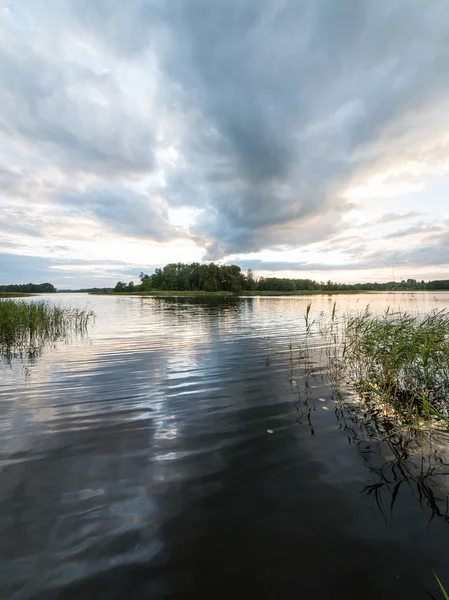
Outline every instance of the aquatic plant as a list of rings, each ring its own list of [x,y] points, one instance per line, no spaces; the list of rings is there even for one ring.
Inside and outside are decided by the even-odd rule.
[[[446,591],[439,578],[438,577],[434,571],[434,575],[436,579],[443,594],[445,600],[449,600],[449,595]]]
[[[372,315],[368,306],[362,311],[340,315],[335,302],[330,316],[322,313],[318,319],[311,319],[311,304],[308,303],[305,314],[305,346],[309,352],[308,338],[319,333],[324,343],[320,345],[321,355],[324,359],[324,368],[335,391],[339,390],[343,384],[350,385],[364,398],[378,401],[391,410],[399,419],[401,424],[418,428],[430,422],[437,424],[441,431],[449,432],[449,313],[444,310],[435,310],[423,316],[387,310],[382,315]],[[290,357],[294,345],[290,342]]]
[[[66,307],[45,301],[28,302],[21,300],[4,300],[0,301],[0,355],[9,357],[15,354],[26,352],[31,354],[37,352],[46,342],[58,340],[72,333],[80,334],[86,331],[89,322],[94,316],[93,311]]]
[[[421,419],[445,421],[449,419],[448,405],[449,395],[449,314],[444,311],[433,311],[423,317],[413,316],[404,312],[391,312],[387,309],[382,316],[372,316],[367,308],[364,312],[349,317],[344,324],[341,355],[344,371],[362,394],[376,397],[386,403],[407,423],[418,423]]]

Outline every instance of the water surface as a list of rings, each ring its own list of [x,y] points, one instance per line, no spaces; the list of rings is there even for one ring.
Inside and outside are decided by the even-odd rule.
[[[362,309],[368,302],[374,312],[390,306],[416,312],[449,306],[448,293],[406,293],[327,297],[183,298],[118,297],[78,295],[48,296],[48,300],[93,309],[97,316],[88,337],[57,342],[33,361],[1,363],[0,410],[0,597],[17,599],[214,598],[296,598],[333,599],[428,598],[427,589],[439,597],[431,569],[449,584],[449,530],[445,479],[432,471],[434,463],[414,439],[393,446],[376,431],[378,425],[353,396],[337,404],[319,362],[319,349],[305,379],[305,370],[290,354],[288,347],[304,340],[304,310],[311,299],[313,316],[330,313],[335,299],[341,310]]]

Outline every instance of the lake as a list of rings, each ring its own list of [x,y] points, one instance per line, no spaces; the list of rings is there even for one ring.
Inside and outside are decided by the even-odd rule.
[[[441,598],[431,569],[449,586],[449,497],[443,465],[433,471],[447,444],[440,437],[431,448],[404,433],[403,443],[393,445],[380,434],[376,420],[351,392],[336,400],[319,360],[321,340],[317,337],[308,369],[288,349],[304,340],[306,305],[312,301],[311,317],[330,313],[335,300],[342,311],[362,309],[369,303],[374,313],[389,306],[419,313],[449,306],[449,293],[422,292],[303,297],[185,298],[95,296],[71,294],[43,296],[51,301],[95,310],[96,318],[86,337],[64,340],[45,348],[37,359],[0,363],[0,540],[0,597],[16,599],[222,598],[407,599]]]

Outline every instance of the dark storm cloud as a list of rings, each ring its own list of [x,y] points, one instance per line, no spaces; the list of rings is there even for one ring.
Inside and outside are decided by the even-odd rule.
[[[25,143],[46,153],[49,162],[54,162],[73,172],[80,170],[114,176],[118,173],[132,173],[145,171],[151,168],[153,161],[152,155],[153,141],[151,128],[132,114],[120,103],[122,93],[108,73],[97,74],[87,68],[75,64],[67,65],[53,57],[53,62],[49,62],[47,57],[39,54],[23,40],[21,44],[13,45],[1,44],[0,77],[2,88],[0,99],[2,109],[0,116],[0,129],[5,135],[15,136]],[[114,100],[109,106],[103,106],[89,99],[88,92],[89,86]],[[72,91],[75,85],[77,92]]]
[[[110,187],[89,189],[79,192],[69,192],[56,198],[59,203],[71,208],[72,212],[81,216],[93,216],[110,228],[127,236],[150,238],[157,241],[165,241],[176,235],[176,230],[168,222],[167,209],[165,203],[151,198],[148,194],[139,193],[134,190],[116,186]]]
[[[444,219],[439,226],[423,225],[416,228],[411,227],[399,233],[398,237],[404,237],[418,233],[431,234],[424,238],[424,242],[419,245],[411,245],[407,247],[379,250],[375,252],[370,251],[369,244],[360,244],[361,237],[347,237],[340,240],[344,245],[340,250],[350,258],[351,262],[339,265],[335,264],[301,261],[271,261],[240,259],[236,259],[232,262],[241,266],[243,270],[250,269],[266,271],[297,271],[297,277],[301,277],[301,272],[322,271],[344,271],[389,268],[393,265],[410,267],[439,266],[449,264],[449,219]]]
[[[108,50],[132,59],[139,58],[152,42],[157,33],[157,28],[163,25],[161,18],[164,10],[163,1],[155,0],[134,0],[126,3],[120,0],[71,0],[62,7],[60,0],[54,0],[54,6],[57,12],[56,23],[62,20],[73,26],[73,16],[86,33],[92,36],[95,41],[101,41]]]
[[[196,176],[199,197],[205,180],[209,186],[203,202],[206,210],[197,230],[211,239],[209,258],[216,258],[230,252],[257,250],[278,244],[296,246],[321,239],[334,231],[341,215],[347,208],[340,195],[352,176],[367,167],[376,155],[388,151],[388,134],[403,123],[402,117],[422,108],[437,95],[447,89],[448,82],[444,75],[449,65],[444,39],[447,31],[448,6],[443,2],[433,2],[423,16],[422,3],[395,2],[387,4],[349,0],[337,3],[329,0],[313,3],[281,2],[211,2],[170,3],[165,20],[172,42],[164,58],[167,72],[183,89],[179,101],[195,105],[201,114],[198,125],[184,141],[184,153],[191,161],[191,169],[184,173],[191,187]],[[374,144],[378,146],[363,159],[362,154]],[[309,217],[319,214],[320,220],[312,224]],[[211,151],[201,155],[200,145]]]
[[[402,141],[409,130],[422,131],[416,126],[449,91],[449,54],[447,45],[449,6],[446,1],[394,0],[385,4],[376,0],[319,0],[305,3],[292,0],[172,0],[130,0],[30,0],[11,4],[12,15],[0,38],[1,133],[14,141],[15,163],[23,148],[27,161],[61,169],[66,181],[50,193],[51,201],[94,216],[98,221],[122,233],[161,241],[171,239],[176,234],[167,221],[167,208],[185,206],[203,209],[191,231],[210,259],[267,248],[291,248],[329,239],[342,228],[340,219],[351,207],[341,194],[380,161],[419,154],[420,147]],[[158,155],[172,145],[177,157],[164,163]],[[137,178],[144,177],[149,193],[135,192]],[[395,222],[392,212],[379,222]],[[157,90],[149,103],[152,82]],[[400,218],[417,216],[413,210]],[[86,176],[90,184],[79,183]]]

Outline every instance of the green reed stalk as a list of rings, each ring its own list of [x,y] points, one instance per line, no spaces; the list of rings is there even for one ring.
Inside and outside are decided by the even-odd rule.
[[[59,339],[71,333],[84,333],[89,322],[94,316],[92,311],[70,308],[52,304],[47,301],[28,302],[21,300],[0,300],[0,350],[4,353],[19,351],[38,347],[47,341]]]
[[[369,305],[362,311],[341,316],[334,302],[330,318],[320,317],[317,322],[318,330],[325,342],[323,353],[326,359],[325,364],[331,384],[337,392],[343,381],[351,383],[361,395],[376,399],[389,406],[399,418],[402,424],[407,424],[419,429],[424,422],[431,422],[440,431],[449,432],[449,313],[444,310],[435,310],[424,316],[415,316],[402,311],[394,312],[388,307],[383,314],[372,316]],[[308,339],[313,333],[312,328],[316,321],[311,320],[311,302],[305,310],[305,349],[309,349]]]
[[[361,391],[373,392],[382,397],[408,422],[416,422],[421,418],[428,419],[435,416],[446,421],[449,417],[449,315],[444,311],[433,311],[421,319],[402,312],[393,313],[388,310],[381,316],[371,317],[368,312],[352,318],[346,326],[345,335],[347,346],[347,367]]]
[[[418,425],[423,421],[438,421],[445,431],[449,429],[449,314],[445,311],[434,311],[420,318],[404,312],[393,312],[388,308],[381,316],[372,316],[367,306],[363,312],[347,315],[340,322],[334,305],[330,321],[320,325],[320,331],[326,340],[327,366],[331,381],[336,387],[343,378],[352,382],[361,394],[376,398],[388,404],[398,415],[404,423]]]
[[[436,579],[443,594],[445,600],[449,600],[449,595],[446,591],[438,577],[434,571],[434,575]]]

